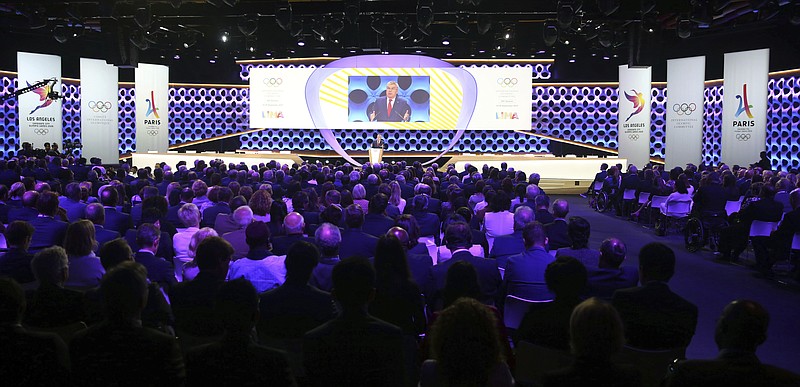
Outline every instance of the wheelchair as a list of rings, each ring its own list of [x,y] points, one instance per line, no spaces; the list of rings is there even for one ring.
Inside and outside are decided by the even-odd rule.
[[[687,251],[691,252],[695,252],[702,249],[707,243],[711,251],[717,251],[719,244],[720,233],[721,229],[728,226],[727,214],[723,212],[705,212],[698,217],[695,215],[689,218],[684,229],[684,240]]]
[[[598,212],[606,212],[612,208],[612,200],[610,196],[607,192],[601,190],[596,192],[592,205],[593,208]]]

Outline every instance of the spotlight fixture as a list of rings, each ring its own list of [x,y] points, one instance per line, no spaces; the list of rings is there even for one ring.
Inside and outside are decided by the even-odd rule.
[[[134,20],[137,25],[141,28],[146,29],[151,25],[152,21],[152,14],[151,9],[149,4],[137,8],[134,13]]]
[[[302,34],[303,30],[303,25],[302,21],[293,20],[289,29],[290,34],[291,36],[296,37],[301,34]]]
[[[608,26],[604,25],[601,29],[598,35],[598,40],[601,46],[607,48],[611,47],[613,45],[613,41],[614,35],[612,30]]]
[[[447,46],[451,45],[450,44],[450,41],[448,37],[446,37],[446,36],[442,38],[442,45]]]
[[[345,19],[351,24],[357,24],[360,13],[360,9],[359,0],[348,0],[345,5],[345,11],[344,9]]]
[[[371,22],[371,26],[372,30],[376,32],[377,34],[382,35],[385,33],[385,20],[383,16],[381,15],[374,15]]]
[[[689,38],[691,35],[693,26],[690,20],[683,19],[678,22],[676,30],[679,37],[683,39]]]
[[[297,46],[303,47],[305,46],[305,42],[303,38],[301,37],[297,39]]]
[[[64,25],[58,25],[54,27],[53,32],[53,36],[56,41],[60,43],[64,43],[68,40],[67,33],[66,29]]]
[[[477,20],[477,30],[480,35],[485,35],[492,27],[492,19],[490,15],[484,14],[479,14]]]
[[[227,30],[223,30],[220,36],[220,40],[224,43],[227,43],[230,39],[230,34]]]
[[[328,28],[330,35],[338,35],[343,31],[344,27],[344,23],[341,18],[337,17],[335,17],[328,21],[328,25],[329,24]]]
[[[140,50],[144,51],[149,48],[149,42],[145,39],[144,35],[141,30],[136,30],[132,32],[130,38],[129,36],[129,41],[136,47]]]
[[[434,18],[434,14],[431,7],[431,0],[419,0],[416,10],[417,23],[420,30],[427,35],[431,34],[430,33],[430,26],[433,22]]]
[[[640,10],[642,15],[646,14],[654,10],[656,6],[656,0],[640,0]]]
[[[181,34],[181,43],[184,49],[187,49],[195,45],[197,41],[197,34],[194,32],[190,31],[185,33]]]
[[[223,2],[227,5],[231,7],[235,7],[239,2],[239,0],[223,0]]]
[[[560,27],[565,28],[569,27],[572,23],[574,19],[575,10],[571,4],[564,2],[559,2],[557,12],[557,20]]]
[[[241,33],[246,36],[251,36],[257,32],[259,25],[258,15],[250,15],[242,19],[238,24],[238,28]]]
[[[559,33],[558,29],[554,22],[548,20],[543,27],[543,39],[545,44],[549,47],[554,45],[558,41],[558,37]]]
[[[286,31],[290,29],[292,22],[292,10],[291,5],[288,1],[286,2],[282,2],[277,5],[275,14],[276,22],[280,28]]]
[[[405,40],[409,37],[407,33],[408,31],[408,25],[406,21],[402,19],[396,19],[393,29],[393,34],[401,40]]]
[[[469,32],[469,15],[466,13],[459,13],[456,17],[456,27],[458,30],[464,34],[468,34]]]
[[[512,39],[513,35],[514,35],[514,31],[512,27],[506,27],[505,29],[504,27],[503,33],[502,35],[503,39],[508,40]]]
[[[597,5],[600,10],[604,15],[609,16],[616,12],[620,6],[620,0],[597,0]]]
[[[182,3],[182,0],[170,0],[170,2],[173,8],[177,9],[181,7]]]

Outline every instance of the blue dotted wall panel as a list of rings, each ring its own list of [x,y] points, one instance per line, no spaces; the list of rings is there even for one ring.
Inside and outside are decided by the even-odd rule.
[[[719,164],[721,157],[722,112],[723,99],[722,85],[706,87],[704,93],[704,101],[705,119],[703,135],[703,146],[702,159],[704,163],[715,165]]]
[[[18,129],[17,106],[17,101],[15,97],[2,102],[0,109],[0,157],[6,158],[14,154],[18,146]],[[16,77],[1,76],[0,80],[2,88],[2,94],[5,95],[12,93],[16,90]]]

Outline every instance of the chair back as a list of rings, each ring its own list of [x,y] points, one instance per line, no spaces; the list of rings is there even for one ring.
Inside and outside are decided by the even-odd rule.
[[[47,333],[53,333],[59,336],[63,340],[65,344],[69,344],[76,333],[88,327],[84,322],[80,321],[74,323],[66,325],[54,327],[25,327],[31,331]]]
[[[504,315],[504,325],[510,329],[518,329],[524,316],[527,312],[531,304],[549,302],[552,300],[545,300],[539,301],[526,299],[512,295],[507,295],[505,301],[503,313]]]
[[[623,200],[632,200],[636,199],[636,190],[634,189],[625,189],[623,192]]]
[[[595,181],[593,184],[593,190],[596,191],[601,191],[603,187],[604,181]]]
[[[778,222],[768,222],[756,220],[753,220],[751,224],[749,235],[751,237],[769,237],[772,232],[777,229]]]
[[[658,196],[654,195],[651,201],[651,208],[660,208],[661,204],[665,203],[668,197],[669,196]]]
[[[800,233],[795,233],[792,240],[791,249],[794,250],[800,250]]]
[[[684,201],[668,202],[666,206],[666,212],[668,216],[681,218],[687,216],[691,211],[692,201]]]
[[[649,200],[650,193],[646,192],[640,192],[638,198],[638,204],[643,205],[641,204],[646,204]]]
[[[679,348],[664,350],[646,350],[625,346],[620,353],[615,356],[614,361],[619,364],[627,364],[632,366],[637,369],[642,377],[642,386],[649,387],[655,387],[660,386],[662,381],[667,374],[670,364],[676,359],[681,359],[685,358],[685,352],[686,348]]]
[[[516,374],[514,375],[517,383],[522,383],[525,385],[540,385],[542,376],[547,372],[568,366],[572,363],[573,359],[571,355],[566,351],[548,348],[525,341],[520,341],[516,348]]]
[[[732,214],[740,211],[741,207],[741,203],[740,199],[735,201],[727,201],[725,207],[726,212],[728,216],[732,215]]]

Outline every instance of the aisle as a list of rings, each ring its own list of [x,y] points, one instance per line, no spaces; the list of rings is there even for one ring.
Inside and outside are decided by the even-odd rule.
[[[800,373],[800,305],[800,287],[783,285],[754,276],[753,271],[743,267],[714,262],[712,253],[704,250],[694,253],[686,251],[682,237],[673,231],[665,237],[659,237],[643,225],[613,216],[613,212],[597,213],[588,206],[587,200],[577,195],[552,195],[551,202],[557,198],[567,199],[570,204],[570,216],[582,216],[591,223],[590,248],[598,248],[603,239],[613,236],[622,239],[627,245],[628,255],[623,265],[638,266],[638,250],[646,244],[655,241],[667,244],[676,252],[676,274],[669,283],[672,290],[697,305],[700,311],[696,333],[687,351],[687,358],[711,358],[716,356],[717,348],[714,339],[714,329],[717,318],[726,304],[735,299],[750,299],[761,303],[770,312],[771,318],[767,341],[760,347],[758,354],[762,362],[782,367]]]

